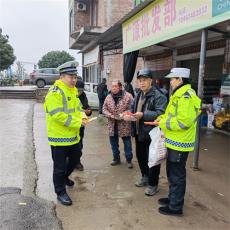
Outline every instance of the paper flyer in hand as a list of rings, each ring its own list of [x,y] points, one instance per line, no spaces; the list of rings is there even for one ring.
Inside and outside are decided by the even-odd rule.
[[[97,117],[91,117],[93,118],[89,118],[88,121],[89,122],[93,122],[91,121],[97,120]]]
[[[135,118],[133,113],[129,111],[127,111],[122,114],[122,118],[126,121],[134,121],[138,120]]]

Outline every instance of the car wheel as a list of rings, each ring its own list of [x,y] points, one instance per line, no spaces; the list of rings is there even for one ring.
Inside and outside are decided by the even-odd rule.
[[[37,81],[36,84],[38,88],[44,88],[45,84],[46,85],[44,80],[41,80],[41,79]]]

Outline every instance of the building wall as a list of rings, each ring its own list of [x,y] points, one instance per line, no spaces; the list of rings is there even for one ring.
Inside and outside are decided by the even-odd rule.
[[[97,10],[97,26],[100,27],[107,29],[115,23],[120,19],[133,8],[133,0],[95,0],[95,4],[97,2],[98,5]],[[69,11],[74,8],[74,22],[75,28],[74,26],[75,31],[79,31],[83,26],[91,26],[90,17],[91,11],[90,13],[91,5],[90,7],[91,0],[86,0],[78,1],[84,3],[85,3],[87,7],[86,6],[87,10],[83,12],[79,11],[77,11],[77,6],[76,8],[77,1],[69,1]]]
[[[97,4],[97,23],[92,23],[96,26],[102,28],[102,32],[106,30],[113,25],[118,21],[125,15],[133,9],[134,4],[133,0],[94,0],[94,4]],[[91,63],[91,59],[90,55],[93,55],[92,60],[96,56],[95,49],[84,54],[83,58],[86,62],[84,63],[85,67],[84,71],[88,80],[89,79],[96,78],[92,80],[100,79],[104,77],[108,79],[109,85],[113,79],[118,79],[123,81],[123,55],[104,56],[103,65],[98,67],[100,76],[93,76],[94,72],[87,70],[92,68],[96,65],[99,64],[99,60]],[[77,1],[69,0],[69,12],[74,8],[74,30],[79,32],[81,28],[85,26],[92,26],[91,17],[91,13],[92,5],[93,0],[79,0],[79,2],[85,3],[87,9],[85,12],[77,11],[77,6],[76,8]],[[99,56],[99,50],[98,52],[98,58]],[[107,73],[109,69],[110,73]]]
[[[83,26],[90,26],[90,0],[84,0],[84,2],[86,5],[86,11],[77,11],[77,7],[76,6],[77,2],[75,0],[74,3],[74,27],[75,31],[79,31]]]
[[[111,0],[107,0],[113,2],[112,6],[113,8],[112,13],[113,13],[110,21],[108,22],[107,22],[109,26],[113,25],[114,23],[118,21],[129,12],[133,9],[133,0],[115,0],[117,1]]]
[[[129,12],[132,10],[133,6],[133,0],[99,0],[99,2],[103,3],[103,7],[101,8],[105,11],[101,13],[104,18],[101,17],[99,21],[100,22],[104,23],[104,27],[108,28],[115,24],[118,21]],[[116,54],[118,55],[104,56],[104,65],[101,72],[102,78],[106,78],[107,80],[108,87],[110,87],[111,83],[114,79],[119,80],[123,83],[123,55],[121,54]],[[109,69],[110,73],[107,73]],[[99,14],[100,16],[100,11]]]
[[[98,26],[108,28],[114,24],[119,20],[126,14],[133,9],[133,0],[98,0]]]
[[[124,83],[123,76],[123,55],[121,54],[117,54],[119,55],[106,56],[106,57],[104,60],[104,66],[108,67],[106,69],[105,67],[101,73],[102,74],[102,78],[106,78],[107,80],[108,87],[110,88],[111,84],[113,80],[119,80],[123,83]],[[144,67],[144,63],[143,58],[138,58],[136,66],[136,69],[133,80],[133,85],[136,89],[137,85],[136,76],[136,72]],[[108,69],[110,70],[110,73],[107,73]]]
[[[172,61],[172,56],[168,56],[170,57],[158,58],[157,58],[150,60],[147,59],[145,62],[145,68],[148,68],[154,71],[170,70],[172,67],[173,62]]]
[[[104,59],[104,68],[101,73],[103,77],[107,79],[107,83],[109,87],[111,86],[111,82],[114,80],[121,80],[119,81],[123,82],[123,55],[119,54],[117,55],[105,56]],[[110,73],[107,72],[109,71]]]
[[[106,0],[98,0],[98,26],[101,27],[105,27],[105,8]]]
[[[108,29],[110,27],[123,17],[123,16],[133,9],[133,0],[98,0],[98,26],[104,28],[104,30]],[[112,80],[113,79],[117,79],[123,81],[123,55],[119,54],[121,55],[104,56],[103,59],[103,67],[102,65],[100,69],[101,69],[100,73],[101,75],[98,79],[106,78],[108,80],[108,84],[110,87]],[[83,55],[88,56],[89,51]],[[107,72],[110,71],[110,73]]]

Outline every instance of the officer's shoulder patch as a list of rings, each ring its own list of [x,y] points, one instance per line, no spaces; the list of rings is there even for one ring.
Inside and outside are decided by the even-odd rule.
[[[54,95],[55,93],[55,95],[60,93],[60,91],[58,87],[56,86],[52,87],[51,87],[48,92],[49,95]]]
[[[185,98],[191,98],[191,94],[190,96],[189,92],[185,92],[183,96]]]
[[[52,94],[54,93],[58,93],[59,92],[59,88],[56,86],[52,87],[51,87],[48,92]]]
[[[58,91],[58,87],[56,85],[54,88],[53,86],[52,92],[57,92]]]

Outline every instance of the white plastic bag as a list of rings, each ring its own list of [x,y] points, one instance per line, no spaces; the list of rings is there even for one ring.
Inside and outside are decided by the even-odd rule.
[[[149,168],[160,164],[167,156],[167,150],[165,144],[165,139],[163,131],[161,131],[159,127],[156,127],[152,129],[149,134],[151,138],[151,143],[149,147],[149,159],[148,164]]]

